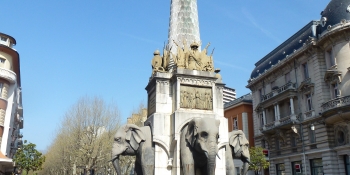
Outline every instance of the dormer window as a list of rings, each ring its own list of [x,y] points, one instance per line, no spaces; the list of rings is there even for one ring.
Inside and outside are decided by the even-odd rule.
[[[0,63],[5,63],[5,59],[0,57]]]
[[[7,39],[6,37],[1,37],[3,36],[0,37],[1,41],[5,41],[6,43]]]

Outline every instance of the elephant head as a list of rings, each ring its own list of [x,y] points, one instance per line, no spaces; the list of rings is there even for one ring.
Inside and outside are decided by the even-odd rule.
[[[145,137],[139,127],[133,124],[128,124],[118,129],[114,137],[114,140],[112,150],[112,160],[115,170],[116,168],[117,175],[121,175],[121,170],[119,164],[119,155],[135,155],[138,149],[141,142],[145,141]]]
[[[241,174],[244,175],[247,173],[249,166],[250,162],[249,143],[243,131],[239,130],[234,130],[229,133],[229,144],[231,148],[232,152],[232,158],[237,158],[242,160],[243,164],[243,168]]]
[[[195,118],[189,122],[187,132],[185,136],[188,143],[193,149],[200,153],[204,153],[207,158],[207,171],[209,175],[213,175],[215,172],[216,160],[216,156],[218,152],[218,148],[219,130],[220,121],[213,118],[200,118],[202,119]]]

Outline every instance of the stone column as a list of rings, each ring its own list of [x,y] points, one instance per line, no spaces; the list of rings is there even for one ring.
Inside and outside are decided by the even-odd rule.
[[[281,119],[280,116],[279,104],[277,102],[276,106],[277,112],[277,117],[278,121]]]
[[[293,97],[290,97],[290,103],[291,111],[291,115],[294,115],[294,108]]]
[[[278,119],[277,118],[277,109],[275,104],[274,107],[274,115],[275,123]]]
[[[265,109],[263,109],[263,125],[266,125],[267,121],[266,120],[266,116]]]

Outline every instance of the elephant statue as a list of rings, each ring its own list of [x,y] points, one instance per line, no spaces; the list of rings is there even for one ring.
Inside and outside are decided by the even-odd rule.
[[[233,159],[238,159],[242,160],[243,164],[243,167],[240,174],[242,175],[246,175],[249,167],[250,162],[249,143],[245,136],[245,135],[242,130],[234,130],[229,133],[229,142],[226,146],[226,151],[225,155],[226,163],[226,175],[234,175],[234,171],[235,167],[234,166]]]
[[[118,129],[115,135],[112,150],[112,162],[115,169],[117,173],[117,175],[121,175],[121,168],[119,165],[119,155],[136,155],[135,168],[134,173],[138,175],[154,175],[154,163],[155,165],[154,156],[154,149],[152,146],[152,136],[150,127],[146,126],[142,127],[139,127],[133,124],[128,124]]]
[[[190,121],[186,127],[182,130],[180,138],[180,160],[181,162],[183,175],[215,175],[216,158],[218,151],[218,147],[219,129],[220,121],[213,118],[195,118]]]

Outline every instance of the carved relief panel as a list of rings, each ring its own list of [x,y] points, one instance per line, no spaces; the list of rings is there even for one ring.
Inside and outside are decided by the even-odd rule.
[[[213,108],[213,101],[212,88],[208,87],[201,87],[191,86],[181,85],[180,88],[180,107],[183,108],[195,109],[206,110],[212,110]]]

